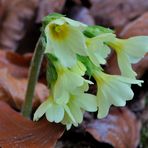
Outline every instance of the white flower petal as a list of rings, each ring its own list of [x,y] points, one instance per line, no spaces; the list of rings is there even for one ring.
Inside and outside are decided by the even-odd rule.
[[[106,34],[99,35],[95,37],[86,39],[86,41],[88,49],[88,55],[93,63],[97,66],[100,64],[105,64],[106,62],[105,58],[107,57],[111,50],[110,49],[105,43],[106,42],[114,40],[115,36],[115,35],[110,33],[106,33]]]
[[[79,61],[78,61],[76,65],[75,65],[71,68],[71,72],[73,72],[81,75],[82,77],[84,75],[86,71],[86,66],[85,68],[84,64]]]
[[[67,114],[73,123],[77,123],[74,117],[71,112],[69,107],[66,105],[65,104],[64,108]]]
[[[87,111],[93,112],[97,111],[97,107],[96,96],[89,94],[85,93],[87,94],[83,94],[76,97],[76,101],[80,106],[82,108]]]
[[[52,107],[51,105],[46,112],[46,117],[48,121],[52,122],[56,122],[57,123],[61,122],[64,116],[64,109],[61,105],[53,104],[52,103]]]
[[[97,94],[97,101],[99,109],[98,113],[98,117],[100,118],[105,117],[108,113],[109,109],[111,105],[120,106],[125,106],[126,102],[126,100],[130,100],[132,99],[134,94],[129,84],[133,84],[130,82],[135,82],[138,80],[134,80],[130,81],[127,83],[128,79],[127,81],[126,77],[124,82],[124,77],[116,76],[109,75],[102,72],[98,72],[96,76],[95,77],[97,84],[98,89]],[[131,80],[130,78],[129,80]]]
[[[100,119],[106,117],[109,111],[111,105],[106,96],[103,92],[100,92],[97,96],[98,99],[97,100],[98,108],[99,106],[97,117],[98,118]]]
[[[136,72],[134,72],[130,63],[128,57],[124,52],[120,51],[121,52],[117,52],[117,57],[118,63],[121,73],[123,76],[135,79],[136,74],[137,76]]]
[[[66,41],[67,43],[67,45],[66,45],[68,49],[73,51],[74,52],[83,56],[86,56],[87,55],[87,51],[86,47],[87,49],[85,42],[85,38],[82,32],[81,33],[78,29],[71,26],[69,26],[70,30],[69,28],[70,32],[69,35]]]
[[[82,32],[87,26],[86,24],[73,20],[66,17],[61,18],[63,19],[72,26],[77,27],[79,30],[80,28]]]
[[[86,47],[85,43],[85,39],[83,33],[77,28],[67,24],[61,24],[64,22],[58,19],[47,25],[45,29],[45,33],[47,41],[46,50],[45,48],[45,53],[49,53],[48,52],[55,55],[65,67],[70,67],[76,64],[76,54],[85,55],[87,55]],[[59,24],[57,23],[60,22]],[[57,25],[59,26],[56,26]]]
[[[48,99],[40,105],[36,111],[34,115],[34,116],[33,120],[36,121],[38,121],[46,112],[51,105],[51,101],[52,100]]]
[[[69,96],[69,92],[67,90],[67,85],[65,85],[67,82],[67,80],[63,79],[66,77],[59,76],[54,86],[53,95],[56,102],[59,103],[66,104],[68,102]]]
[[[69,44],[68,42],[64,40],[63,42],[56,42],[53,40],[54,41],[50,41],[51,50],[50,53],[54,54],[60,61],[61,62],[63,66],[68,67],[70,67],[76,64],[76,55],[71,49],[70,47],[69,49]]]
[[[147,51],[148,53],[148,36],[135,36],[137,37],[132,37],[128,39],[122,40],[122,47],[128,55],[128,57],[131,63],[136,63],[142,58],[143,58],[146,53]]]
[[[78,106],[77,101],[76,103],[74,99],[74,102],[72,99],[68,104],[69,107],[72,114],[74,118],[77,123],[81,123],[83,119],[83,114],[81,110],[79,104]]]

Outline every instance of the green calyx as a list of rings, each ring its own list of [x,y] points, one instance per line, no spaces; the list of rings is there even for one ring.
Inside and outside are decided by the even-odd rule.
[[[101,34],[108,33],[114,33],[114,31],[108,28],[102,27],[103,26],[98,26],[94,25],[96,26],[88,26],[83,32],[83,33],[86,37],[91,38]]]

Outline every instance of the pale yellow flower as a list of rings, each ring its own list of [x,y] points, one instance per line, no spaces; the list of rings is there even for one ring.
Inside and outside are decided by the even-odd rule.
[[[117,55],[118,64],[122,75],[128,77],[135,78],[136,74],[137,76],[136,72],[133,71],[131,64],[137,63],[138,61],[144,57],[144,56],[148,51],[148,37],[146,36],[135,36],[137,37],[132,37],[128,39],[117,39],[112,42],[109,42],[108,45],[109,45],[116,51]]]
[[[65,17],[61,17],[52,21],[47,25],[45,29],[46,41],[47,42],[46,45],[45,53],[50,53],[56,56],[62,64],[63,65],[67,67],[70,67],[76,64],[76,54],[83,55],[87,55],[86,47],[85,42],[85,38],[82,31],[83,31],[86,26],[86,25],[76,21],[69,19]]]

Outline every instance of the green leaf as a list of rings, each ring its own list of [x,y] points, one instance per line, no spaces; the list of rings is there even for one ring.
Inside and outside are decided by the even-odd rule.
[[[46,76],[47,84],[50,89],[52,83],[53,84],[57,79],[57,73],[55,67],[52,63],[51,61],[53,61],[57,60],[56,57],[52,56],[51,54],[47,54],[46,56],[47,58],[47,65]]]

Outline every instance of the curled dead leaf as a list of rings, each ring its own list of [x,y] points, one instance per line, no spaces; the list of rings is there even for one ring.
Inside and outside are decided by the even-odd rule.
[[[31,61],[32,55],[23,55],[23,56],[18,54],[11,51],[8,51],[0,50],[0,69],[3,68],[7,68],[9,73],[13,76],[17,78],[26,78],[28,76],[28,72],[30,61]]]
[[[32,56],[32,54],[20,55],[11,51],[7,51],[1,50],[0,53],[0,100],[2,100],[8,103],[12,106],[20,110],[24,101],[27,84],[27,80],[28,72],[29,67]],[[49,91],[47,87],[43,84],[41,83],[37,83],[35,90],[35,93],[33,103],[33,108],[35,108],[48,97],[49,93]]]
[[[91,120],[91,121],[87,123],[87,122],[83,124],[83,126],[87,132],[93,136],[93,138],[100,142],[111,144],[113,147],[118,148],[136,148],[139,142],[140,130],[140,126],[141,126],[140,122],[136,119],[135,115],[126,108],[122,108],[124,109],[112,109],[108,116],[106,118],[99,120],[100,119],[95,120]]]
[[[4,69],[0,69],[0,93],[2,94],[0,98],[0,100],[5,100],[7,102],[12,106],[20,110],[24,101],[27,85],[27,79],[18,79],[9,74],[7,69],[5,67]],[[35,108],[49,96],[49,91],[45,85],[40,83],[37,83],[35,90],[35,92],[33,102],[33,108]]]
[[[43,119],[38,122],[34,122],[25,118],[20,114],[16,112],[5,103],[0,101],[0,147],[5,148],[15,147],[20,147],[24,148],[26,147],[37,148],[46,147],[50,148],[54,148],[55,145],[57,141],[62,135],[64,131],[64,127],[62,125],[53,123],[49,123],[47,120]],[[10,117],[11,114],[11,119]]]

